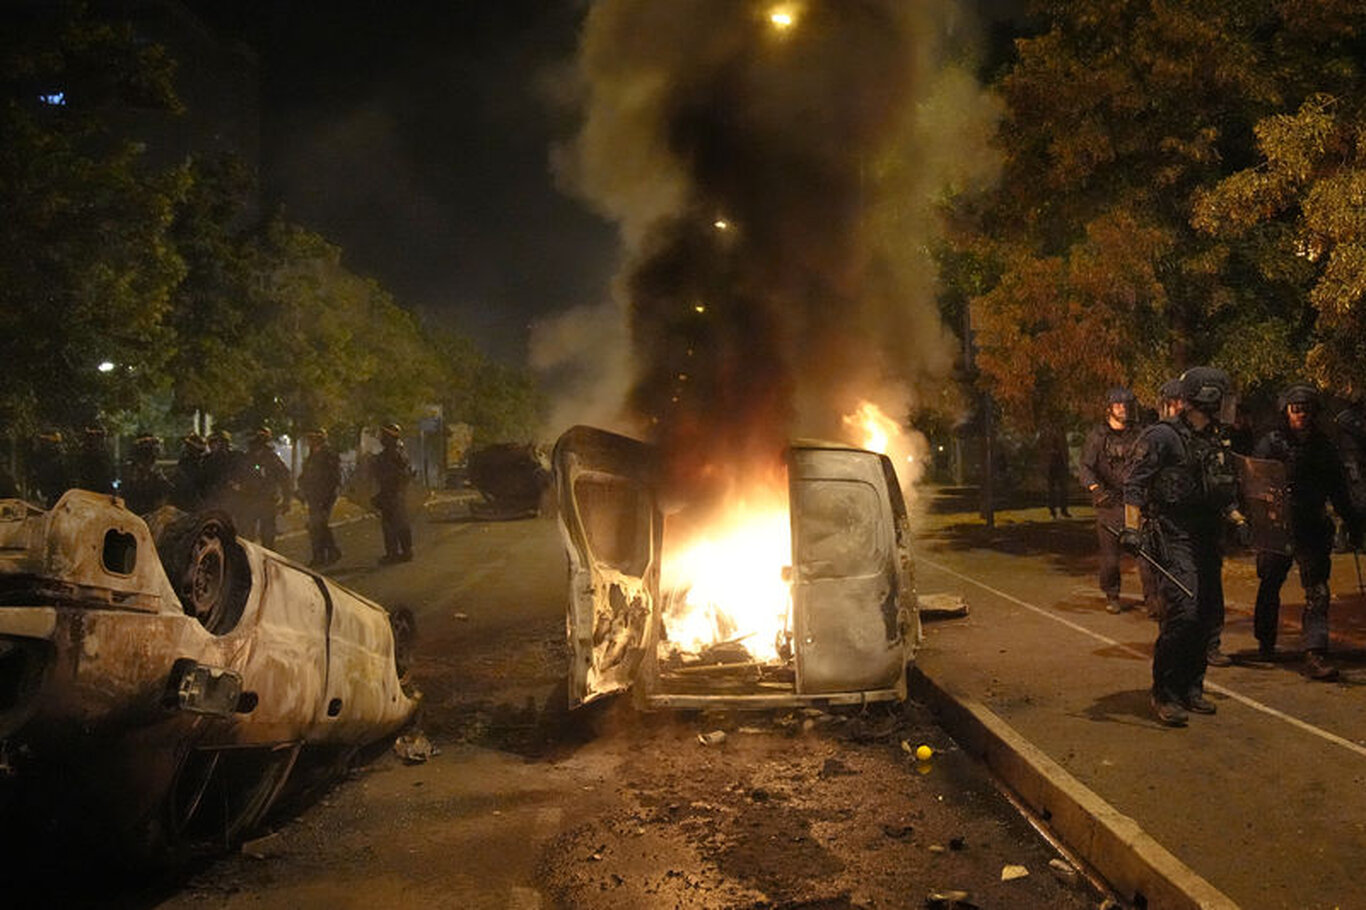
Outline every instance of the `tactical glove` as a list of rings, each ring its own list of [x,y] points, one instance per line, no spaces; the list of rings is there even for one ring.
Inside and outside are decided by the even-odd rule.
[[[1249,547],[1253,541],[1252,528],[1243,515],[1236,509],[1232,509],[1226,514],[1230,524],[1230,535],[1233,541],[1240,547]]]

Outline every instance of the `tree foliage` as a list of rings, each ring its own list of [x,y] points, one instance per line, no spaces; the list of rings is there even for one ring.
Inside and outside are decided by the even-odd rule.
[[[130,406],[161,383],[170,337],[164,320],[173,290],[184,276],[184,264],[167,235],[187,182],[183,168],[159,172],[144,165],[139,145],[109,132],[105,112],[123,104],[174,112],[178,105],[171,83],[173,65],[157,47],[136,43],[130,30],[77,17],[37,16],[0,31],[0,211],[0,363],[0,422],[25,432],[45,423],[74,424],[94,419],[102,408]]]
[[[0,33],[0,197],[6,217],[0,221],[0,425],[24,435],[43,425],[73,426],[99,417],[123,427],[161,406],[173,414],[210,413],[222,425],[245,427],[267,422],[281,430],[414,421],[432,402],[447,401],[489,439],[530,437],[537,410],[537,392],[528,374],[487,362],[469,340],[447,333],[440,345],[377,282],[348,270],[338,246],[277,214],[257,224],[250,216],[255,176],[240,161],[192,159],[163,171],[150,166],[139,144],[110,127],[130,109],[177,112],[173,63],[157,45],[140,42],[130,29],[88,19],[78,7],[35,7],[30,21]]]
[[[1223,365],[1243,386],[1283,381],[1302,365],[1308,351],[1322,379],[1338,382],[1359,332],[1348,318],[1339,333],[1325,314],[1356,294],[1350,228],[1350,179],[1338,163],[1358,121],[1338,108],[1331,126],[1300,107],[1318,91],[1335,90],[1335,97],[1358,97],[1362,15],[1340,0],[1195,0],[1183,4],[1138,0],[1078,0],[1039,4],[1036,34],[1016,41],[1016,57],[994,82],[1008,109],[997,136],[1005,167],[1000,185],[985,197],[956,200],[956,255],[972,254],[990,277],[988,290],[970,295],[983,384],[1001,400],[1008,419],[1027,429],[1052,413],[1095,414],[1106,385],[1125,384],[1150,397],[1163,380],[1196,361]],[[1318,265],[1296,249],[1323,254]],[[1323,207],[1324,197],[1343,201],[1340,207]],[[1320,219],[1312,229],[1306,211],[1317,211]]]

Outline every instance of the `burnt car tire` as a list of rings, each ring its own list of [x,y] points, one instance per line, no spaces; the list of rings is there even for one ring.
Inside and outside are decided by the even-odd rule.
[[[240,619],[251,584],[250,570],[244,552],[238,543],[232,520],[225,512],[207,512],[184,517],[168,526],[157,543],[163,566],[180,599],[186,614],[195,617],[212,634],[221,635],[231,631]]]

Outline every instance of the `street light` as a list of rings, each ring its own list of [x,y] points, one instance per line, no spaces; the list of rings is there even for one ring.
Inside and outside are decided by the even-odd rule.
[[[104,373],[112,372],[115,368],[115,364],[111,361],[105,360],[98,364],[97,368],[99,372]]]
[[[773,28],[780,32],[785,32],[791,29],[796,25],[799,9],[796,3],[781,3],[770,8],[768,14],[768,21]]]

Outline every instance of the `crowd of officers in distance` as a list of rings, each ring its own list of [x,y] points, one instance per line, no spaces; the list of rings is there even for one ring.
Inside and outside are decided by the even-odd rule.
[[[288,512],[295,497],[307,506],[307,526],[311,547],[310,567],[330,566],[342,557],[329,522],[343,482],[340,455],[331,444],[326,430],[319,428],[305,433],[306,452],[296,484],[290,469],[274,449],[272,431],[263,425],[251,433],[243,450],[234,447],[231,433],[219,429],[206,437],[194,432],[183,437],[176,465],[165,470],[160,462],[162,441],[152,433],[138,432],[122,471],[117,471],[103,427],[87,426],[77,447],[69,450],[59,430],[37,435],[28,463],[27,496],[49,510],[69,488],[120,495],[129,510],[144,516],[168,504],[188,513],[212,510],[228,514],[238,534],[273,548],[277,534],[277,516]],[[412,473],[399,424],[389,423],[380,430],[381,451],[367,462],[376,491],[370,504],[380,512],[385,552],[381,564],[412,560],[412,534],[405,497]],[[21,492],[8,480],[0,495],[15,496]]]
[[[1276,665],[1281,589],[1293,565],[1306,595],[1301,627],[1303,673],[1312,680],[1335,680],[1339,671],[1327,660],[1331,557],[1335,544],[1358,551],[1366,523],[1366,485],[1362,472],[1366,443],[1366,412],[1359,404],[1342,409],[1329,424],[1319,390],[1307,383],[1292,383],[1279,396],[1274,426],[1258,436],[1234,417],[1229,377],[1222,369],[1194,367],[1161,387],[1157,421],[1139,426],[1135,397],[1123,387],[1109,390],[1104,420],[1084,439],[1077,472],[1094,503],[1100,554],[1099,584],[1111,614],[1128,609],[1120,595],[1120,553],[1137,556],[1144,605],[1160,627],[1153,654],[1151,704],[1156,719],[1168,727],[1186,726],[1190,714],[1214,714],[1217,706],[1204,697],[1205,668],[1233,663],[1220,646],[1225,612],[1222,578],[1222,557],[1229,544],[1254,549],[1258,582],[1253,629],[1259,648],[1249,665]],[[1283,517],[1275,527],[1260,517],[1256,535],[1244,512],[1244,495],[1264,495],[1267,476],[1284,492]]]

